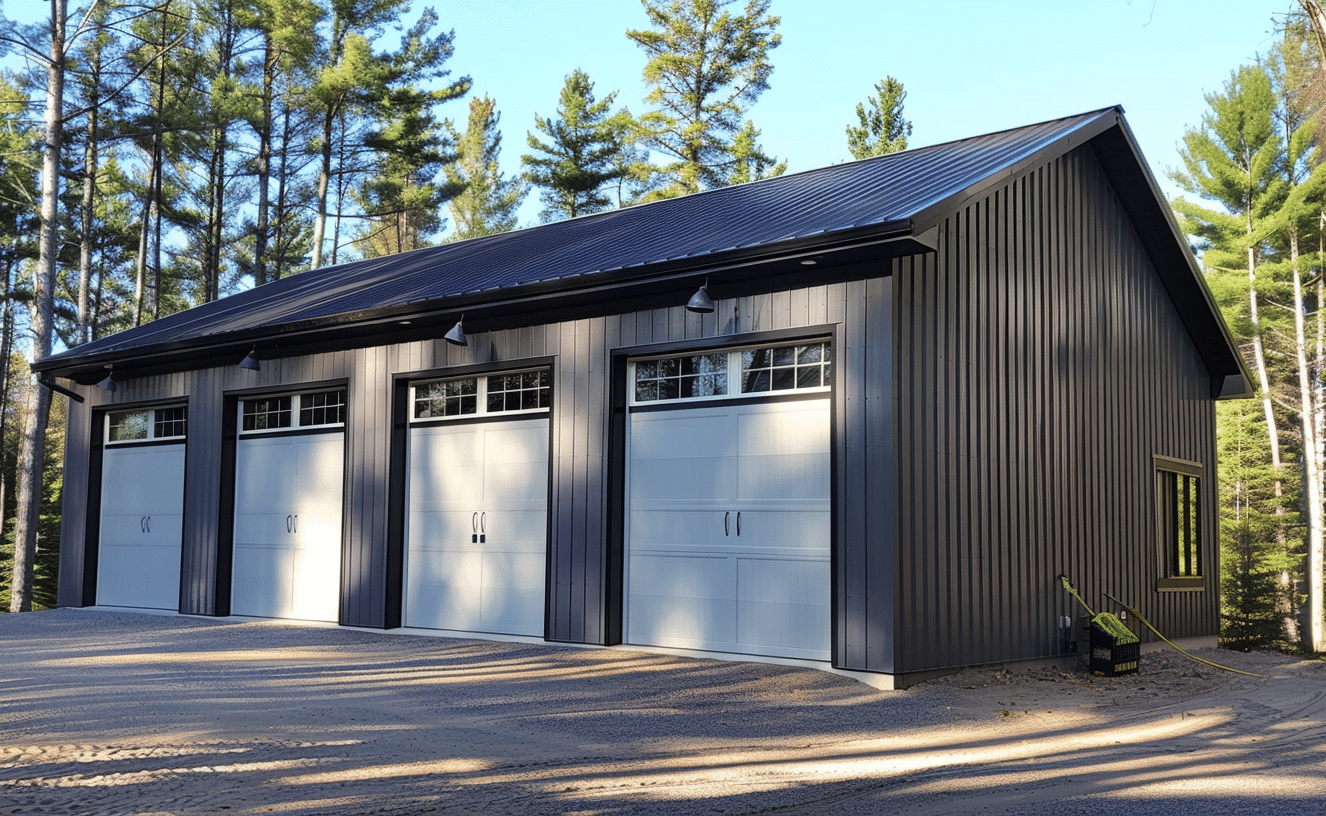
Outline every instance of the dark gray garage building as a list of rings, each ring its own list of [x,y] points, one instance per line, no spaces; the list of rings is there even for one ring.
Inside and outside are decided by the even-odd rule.
[[[1059,620],[1077,612],[1055,579],[1068,573],[1092,599],[1108,591],[1135,604],[1174,638],[1213,639],[1218,623],[1214,400],[1248,393],[1248,374],[1118,109],[1112,108],[985,136],[287,278],[87,345],[40,362],[41,374],[70,380],[87,401],[70,405],[59,602],[339,622],[351,626],[533,636],[560,642],[634,645],[821,661],[906,682],[955,667],[1059,655]],[[707,314],[685,308],[702,286],[715,304]],[[463,317],[464,346],[443,339]],[[237,365],[251,352],[261,369]]]

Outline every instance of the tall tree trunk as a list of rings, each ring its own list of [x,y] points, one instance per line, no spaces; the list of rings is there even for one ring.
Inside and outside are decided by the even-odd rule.
[[[9,252],[5,264],[4,301],[0,315],[0,406],[10,406],[11,360],[13,349],[14,327],[13,304],[11,300],[12,288],[12,279],[17,251]],[[2,449],[0,447],[0,540],[3,540],[6,517],[4,512],[6,489],[8,482],[6,478],[8,471]],[[0,409],[0,440],[5,440],[8,428],[9,411]],[[10,248],[16,250],[16,244]]]
[[[1250,247],[1247,251],[1249,288],[1250,315],[1255,366],[1262,396],[1263,408],[1269,434],[1271,458],[1273,467],[1279,470],[1281,466],[1279,436],[1273,412],[1273,406],[1261,335],[1256,274],[1256,251]],[[1252,231],[1250,216],[1248,230]],[[1281,494],[1278,487],[1277,496]]]
[[[92,267],[92,250],[95,197],[97,186],[98,158],[98,118],[97,101],[95,91],[87,118],[87,143],[85,147],[85,163],[81,206],[78,303],[76,342],[85,343],[91,339],[90,328],[90,298]],[[98,81],[97,71],[93,71],[93,83]]]
[[[272,33],[269,29],[264,34],[264,54],[262,84],[262,110],[257,134],[259,139],[257,162],[257,179],[258,191],[255,232],[254,279],[255,286],[267,283],[267,263],[269,220],[269,191],[272,148],[274,76],[278,64],[277,51]]]
[[[322,252],[328,209],[328,198],[332,165],[333,146],[332,139],[336,114],[334,109],[329,109],[324,117],[320,158],[321,162],[317,183],[317,192],[316,196],[317,210],[315,217],[312,253],[310,267],[317,270],[322,264]]]
[[[1315,433],[1314,387],[1308,361],[1308,340],[1304,314],[1297,228],[1291,224],[1288,231],[1294,295],[1295,357],[1298,376],[1305,485],[1308,592],[1308,602],[1305,647],[1314,652],[1326,649],[1326,631],[1323,627],[1323,503],[1320,463],[1316,454],[1318,448]]]
[[[340,231],[341,226],[345,193],[345,176],[344,171],[348,163],[346,153],[346,124],[343,110],[339,117],[340,122],[339,137],[337,143],[338,165],[343,172],[337,174],[336,191],[336,204],[331,249],[331,264],[336,265],[339,261]]]
[[[41,181],[39,259],[35,275],[34,298],[31,310],[32,358],[34,363],[50,355],[52,346],[54,289],[58,244],[58,215],[60,157],[63,140],[62,104],[65,63],[65,30],[68,0],[50,0],[51,51],[47,71],[47,100]],[[10,612],[31,611],[33,590],[32,585],[41,494],[41,476],[51,392],[48,388],[34,386],[30,390],[19,453],[17,473],[18,481],[14,557]]]
[[[140,219],[139,237],[135,265],[135,289],[133,311],[133,318],[134,326],[142,325],[143,311],[145,306],[146,280],[152,207],[152,198],[151,191],[153,187],[150,168],[147,190],[147,200],[144,204],[143,213]]]

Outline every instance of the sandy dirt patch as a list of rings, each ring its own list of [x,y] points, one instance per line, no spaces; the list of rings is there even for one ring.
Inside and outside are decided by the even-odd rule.
[[[971,670],[896,693],[877,691],[851,679],[809,669],[679,658],[636,652],[409,636],[272,623],[78,610],[0,616],[0,816],[258,814],[857,814],[1219,814],[1232,813],[1320,814],[1326,811],[1326,664],[1272,654],[1203,653],[1264,678],[1225,674],[1166,652],[1145,655],[1138,676],[1110,679],[1071,669]]]

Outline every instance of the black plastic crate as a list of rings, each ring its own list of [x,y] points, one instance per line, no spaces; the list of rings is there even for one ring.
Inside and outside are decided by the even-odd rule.
[[[1100,626],[1093,623],[1091,627],[1090,671],[1111,677],[1137,673],[1139,669],[1140,651],[1140,642],[1118,643],[1115,637]]]

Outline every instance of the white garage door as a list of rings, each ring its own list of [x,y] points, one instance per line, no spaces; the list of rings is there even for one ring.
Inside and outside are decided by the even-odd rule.
[[[630,418],[626,630],[629,643],[739,653],[824,660],[830,659],[830,528],[830,416],[828,346],[822,343],[636,362],[631,369],[637,390]],[[749,397],[780,391],[805,393],[803,398],[751,401]],[[644,408],[650,402],[669,409]],[[741,372],[728,382],[727,372]]]
[[[185,407],[180,407],[111,413],[107,418],[107,444],[103,452],[100,526],[97,565],[97,601],[98,605],[170,610],[179,609],[185,445]]]
[[[339,618],[342,510],[344,470],[344,390],[247,400],[242,403],[243,427],[237,446],[232,592],[231,612],[235,615],[336,622]]]
[[[548,371],[541,370],[422,383],[414,385],[414,426],[410,429],[404,606],[403,621],[405,626],[474,632],[542,636],[544,632],[546,581],[548,457]]]

